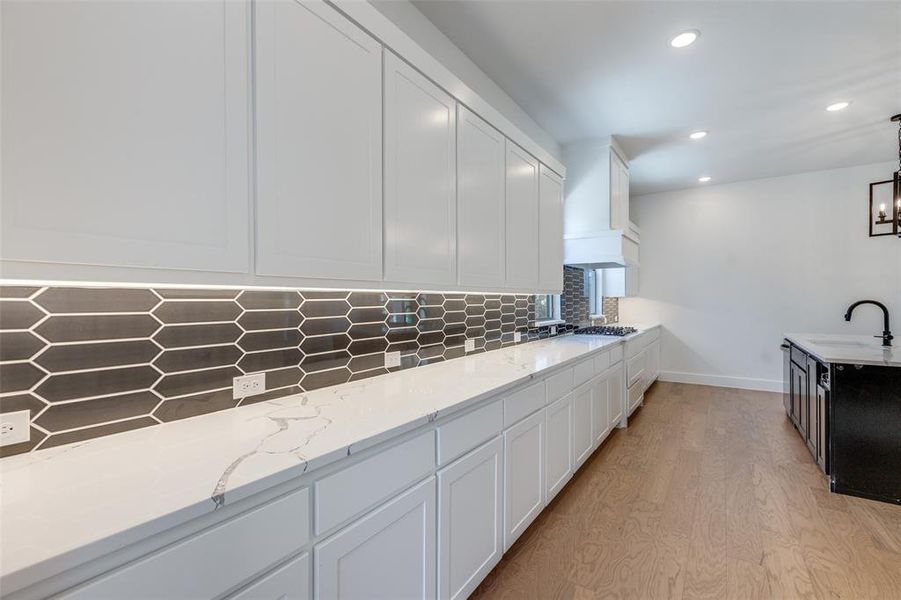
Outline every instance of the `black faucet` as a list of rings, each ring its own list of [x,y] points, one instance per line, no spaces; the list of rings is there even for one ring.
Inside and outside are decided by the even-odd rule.
[[[882,345],[890,348],[893,337],[890,330],[890,322],[888,309],[883,303],[872,300],[860,300],[850,305],[845,313],[844,318],[847,322],[851,320],[854,309],[861,304],[872,304],[882,309],[884,316],[884,330],[882,336],[874,336],[877,337],[881,337],[883,341]]]

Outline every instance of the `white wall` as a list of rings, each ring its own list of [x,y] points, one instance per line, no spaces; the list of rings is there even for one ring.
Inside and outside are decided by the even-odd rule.
[[[880,300],[890,307],[895,334],[901,340],[901,238],[868,238],[866,217],[869,182],[888,179],[898,163],[885,163],[647,195],[632,201],[641,221],[640,297],[620,301],[620,318],[623,323],[656,320],[664,325],[661,368],[665,379],[774,390],[781,389],[782,366],[779,346],[784,332],[854,333],[874,335],[882,331],[882,315],[874,306],[858,308],[850,325],[842,317],[850,302],[864,298]]]
[[[463,52],[408,0],[369,0],[374,7],[490,104],[558,160],[562,160],[562,152],[559,143],[530,117],[509,95],[492,80]]]

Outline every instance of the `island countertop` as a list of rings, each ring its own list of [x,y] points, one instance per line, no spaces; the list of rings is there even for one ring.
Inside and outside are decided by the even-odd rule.
[[[867,365],[901,367],[901,347],[897,346],[883,347],[880,338],[862,335],[848,335],[805,333],[786,333],[784,338],[826,363],[863,364]]]
[[[651,324],[624,338],[565,335],[287,397],[0,460],[0,522],[0,587],[11,592],[62,572],[161,531],[210,513],[219,507],[287,481],[529,381],[537,374],[566,365],[605,347],[612,347],[655,327]]]

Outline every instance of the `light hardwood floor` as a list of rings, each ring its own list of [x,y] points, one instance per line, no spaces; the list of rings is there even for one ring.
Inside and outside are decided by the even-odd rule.
[[[704,598],[744,598],[901,599],[901,507],[829,493],[825,476],[821,474],[783,412],[781,394],[657,382],[649,391],[644,406],[632,416],[629,428],[615,431],[519,540],[471,597],[479,599]]]

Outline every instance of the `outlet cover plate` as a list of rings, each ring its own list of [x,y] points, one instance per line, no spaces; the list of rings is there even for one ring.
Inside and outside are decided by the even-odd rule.
[[[399,351],[392,352],[385,352],[384,364],[386,368],[399,367],[401,363],[401,356]]]
[[[513,339],[514,343],[520,343],[522,340],[522,336],[521,332],[514,332],[514,337]]]
[[[555,325],[551,325],[550,328],[550,335],[556,335],[557,333],[557,326]]]
[[[264,393],[266,391],[265,382],[265,372],[253,374],[233,378],[233,398],[236,399],[244,398]]]
[[[22,410],[18,411],[10,412],[0,414],[0,446],[4,446],[26,442],[30,441],[30,410]]]
[[[464,343],[464,348],[465,352],[473,352],[475,349],[475,340],[473,339],[466,339]]]

